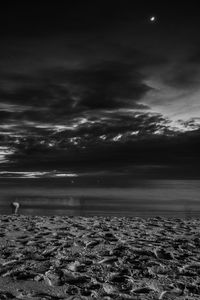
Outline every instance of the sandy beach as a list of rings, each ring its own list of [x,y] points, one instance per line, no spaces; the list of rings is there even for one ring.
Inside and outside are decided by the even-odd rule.
[[[115,217],[61,217],[55,216],[47,217],[2,215],[0,219],[0,299],[108,299],[199,299],[200,289],[200,219],[182,219],[152,218],[147,219],[137,218]]]

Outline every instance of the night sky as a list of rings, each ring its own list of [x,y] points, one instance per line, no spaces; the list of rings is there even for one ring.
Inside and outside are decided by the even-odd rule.
[[[7,5],[1,6],[0,13],[0,176],[29,177],[58,177],[92,173],[128,173],[136,177],[163,178],[200,178],[200,26],[199,9],[190,2],[186,5],[163,2],[159,6],[151,2],[139,1],[140,6],[132,1],[121,1],[120,5],[110,1],[85,1],[62,4],[59,0],[53,4],[47,2],[22,4],[7,1]]]

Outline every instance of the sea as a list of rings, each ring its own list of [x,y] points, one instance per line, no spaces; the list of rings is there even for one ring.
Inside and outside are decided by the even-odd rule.
[[[159,216],[164,217],[183,218],[200,217],[200,180],[159,180],[155,179],[151,180],[141,180],[133,179],[125,180],[120,185],[120,179],[98,178],[93,177],[91,181],[86,178],[77,179],[63,178],[37,178],[33,179],[29,178],[1,178],[0,183],[0,214],[11,214],[11,203],[15,201],[20,202],[20,208],[19,213],[25,215],[32,215],[49,216],[53,215],[86,216],[101,216],[152,217]]]

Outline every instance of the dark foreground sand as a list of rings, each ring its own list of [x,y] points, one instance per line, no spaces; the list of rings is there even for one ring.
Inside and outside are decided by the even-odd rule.
[[[200,220],[196,219],[189,220],[154,218],[150,219],[109,217],[40,217],[18,216],[0,216],[0,299],[143,299],[200,299]]]

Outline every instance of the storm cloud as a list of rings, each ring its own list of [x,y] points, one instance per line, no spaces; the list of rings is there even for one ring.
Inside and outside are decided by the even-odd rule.
[[[22,7],[13,6],[11,10],[5,4],[5,11],[0,13],[2,26],[0,32],[2,42],[0,49],[0,166],[3,171],[21,169],[42,168],[50,170],[75,165],[81,167],[114,165],[130,169],[134,166],[165,166],[163,170],[172,165],[185,165],[191,171],[193,165],[197,176],[199,141],[200,90],[199,39],[199,20],[196,15],[187,11],[188,20],[184,20],[179,5],[172,10],[167,7],[154,7],[159,21],[151,25],[148,18],[152,13],[153,5],[140,8],[122,4],[113,6],[101,3],[97,5],[70,5],[54,9],[49,3],[48,7],[41,5],[28,10],[26,5]]]

